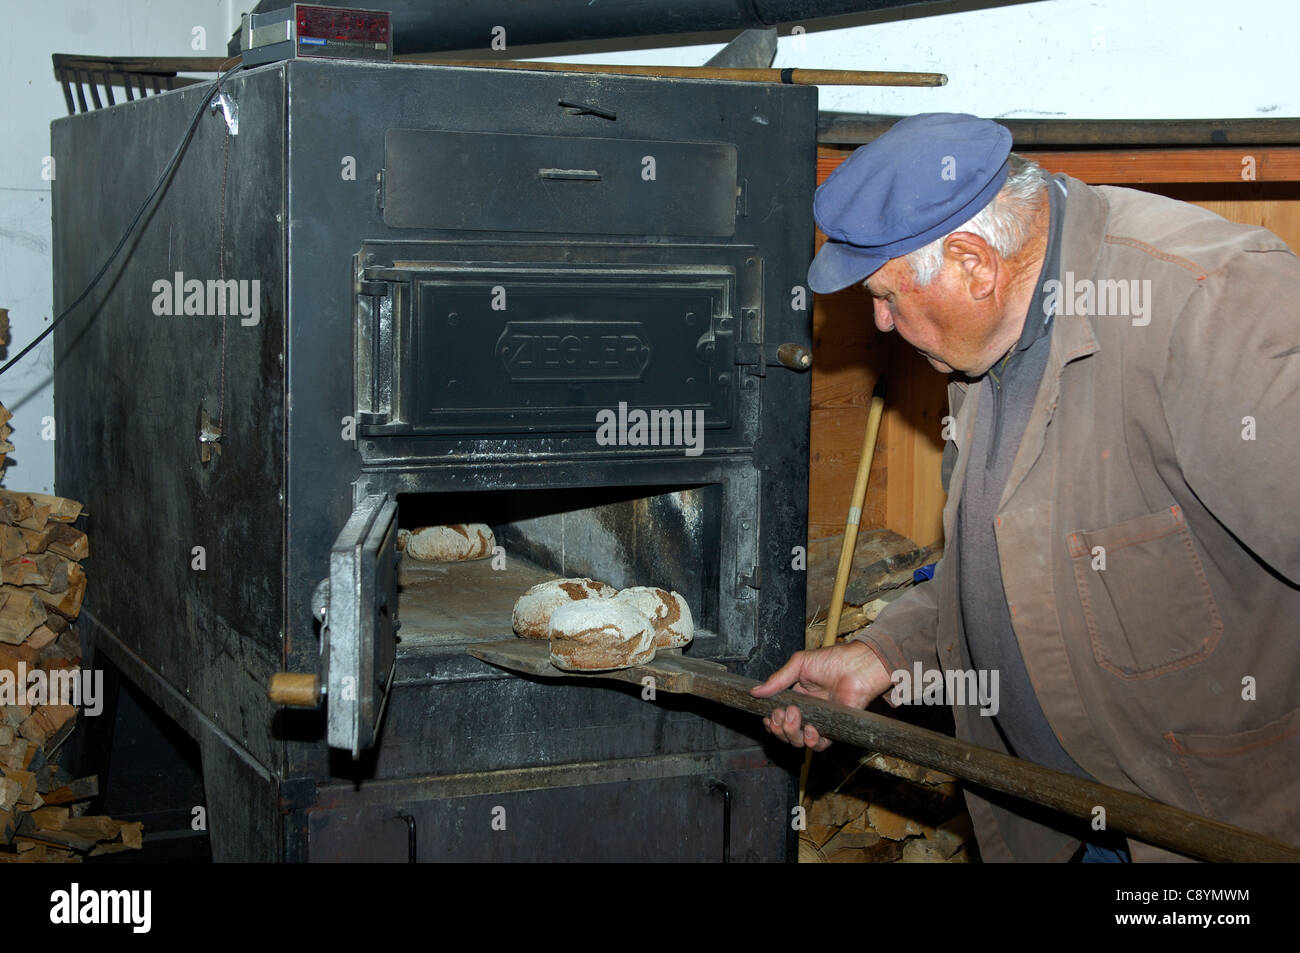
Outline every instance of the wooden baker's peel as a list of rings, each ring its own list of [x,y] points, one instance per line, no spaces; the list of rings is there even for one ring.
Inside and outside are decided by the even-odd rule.
[[[656,691],[695,696],[764,717],[775,708],[793,704],[800,707],[803,719],[827,738],[893,756],[1090,821],[1097,806],[1105,807],[1106,826],[1148,843],[1194,857],[1217,862],[1300,862],[1300,848],[1124,791],[1085,780],[895,719],[785,690],[767,699],[749,694],[759,682],[733,673],[718,663],[660,652],[650,663],[619,670],[583,673],[562,670],[551,665],[547,641],[516,639],[467,646],[469,655],[509,671],[547,679],[570,678],[619,681],[641,686],[649,676]]]

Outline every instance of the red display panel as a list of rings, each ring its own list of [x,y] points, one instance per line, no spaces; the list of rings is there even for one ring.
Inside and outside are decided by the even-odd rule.
[[[299,38],[308,37],[328,40],[388,44],[390,33],[390,15],[386,12],[299,5],[296,14],[297,34]]]

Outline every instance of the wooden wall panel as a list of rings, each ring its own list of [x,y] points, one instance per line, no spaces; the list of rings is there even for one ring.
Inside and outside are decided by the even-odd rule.
[[[939,474],[943,447],[941,418],[946,414],[946,377],[934,370],[895,333],[881,334],[873,323],[870,298],[862,288],[851,288],[831,296],[815,296],[812,384],[809,538],[814,540],[839,535],[843,530],[865,430],[871,395],[881,374],[886,376],[886,409],[879,435],[861,521],[862,529],[889,528],[924,545],[940,540],[943,497]]]

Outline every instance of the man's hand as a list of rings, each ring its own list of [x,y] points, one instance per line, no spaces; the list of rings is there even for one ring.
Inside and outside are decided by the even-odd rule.
[[[751,689],[752,695],[763,699],[791,686],[794,692],[840,703],[855,708],[864,708],[872,700],[892,687],[891,675],[874,651],[864,643],[851,641],[832,647],[796,652],[787,663],[762,684]],[[822,738],[812,725],[802,725],[800,709],[794,705],[775,709],[763,722],[769,732],[797,747],[807,746],[820,752],[830,745],[830,739]]]

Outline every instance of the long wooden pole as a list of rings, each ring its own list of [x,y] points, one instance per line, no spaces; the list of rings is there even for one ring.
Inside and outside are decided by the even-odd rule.
[[[809,85],[932,87],[947,85],[947,75],[941,73],[820,69],[778,69],[699,67],[644,65],[624,65],[503,60],[449,60],[426,55],[406,55],[395,58],[397,63],[480,68],[641,75],[680,78]]]
[[[649,663],[625,669],[578,675],[556,669],[549,661],[549,646],[543,641],[516,638],[493,643],[473,643],[465,648],[469,655],[513,672],[577,684],[586,679],[612,679],[642,688],[650,676],[657,691],[691,695],[759,716],[768,715],[774,706],[799,705],[806,722],[814,725],[824,737],[909,761],[1091,822],[1099,818],[1098,807],[1105,808],[1105,827],[1181,854],[1216,862],[1300,862],[1300,845],[1289,844],[1129,792],[1086,780],[883,715],[784,690],[766,699],[750,694],[760,682],[731,672],[719,662],[663,653]]]

